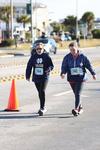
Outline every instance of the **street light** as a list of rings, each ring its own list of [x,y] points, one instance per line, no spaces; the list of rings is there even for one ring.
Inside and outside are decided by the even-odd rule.
[[[11,39],[13,39],[13,0],[10,0],[11,12]]]
[[[80,46],[79,41],[80,36],[78,24],[78,0],[76,0],[76,41],[78,45],[79,46]]]
[[[78,0],[76,0],[76,39],[79,38],[79,33],[78,20]]]
[[[36,35],[36,29],[35,29],[37,25],[37,14],[35,14],[35,11],[38,11],[36,10],[33,12],[33,0],[30,0],[31,8],[31,31],[32,43],[35,41]],[[35,2],[35,9],[38,9],[36,7],[36,0],[35,0],[34,4]],[[33,19],[33,15],[34,13],[34,22]],[[36,12],[36,13],[37,13],[38,12]]]
[[[34,41],[34,37],[33,24],[33,0],[30,0],[31,8],[31,33],[32,43],[32,45]]]

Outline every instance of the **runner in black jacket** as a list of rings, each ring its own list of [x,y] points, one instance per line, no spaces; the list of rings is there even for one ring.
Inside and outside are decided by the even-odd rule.
[[[42,114],[46,112],[45,103],[45,91],[48,81],[50,73],[50,71],[54,68],[53,63],[50,57],[47,53],[44,52],[44,47],[43,43],[39,43],[38,45],[37,43],[36,50],[36,54],[32,55],[29,60],[27,65],[26,72],[26,80],[28,80],[29,82],[31,74],[33,68],[32,79],[33,83],[34,82],[36,87],[38,91],[40,102],[40,107],[39,112],[38,110],[39,115],[44,115]]]

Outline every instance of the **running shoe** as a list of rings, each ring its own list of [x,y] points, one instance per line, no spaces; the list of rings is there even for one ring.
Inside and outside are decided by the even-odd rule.
[[[78,114],[82,114],[83,112],[83,108],[84,107],[80,106],[79,105]]]
[[[39,109],[38,113],[40,117],[41,116],[42,116],[46,113],[47,109],[45,108],[43,109]]]
[[[72,112],[72,113],[74,116],[78,116],[78,110],[77,109],[73,109]]]

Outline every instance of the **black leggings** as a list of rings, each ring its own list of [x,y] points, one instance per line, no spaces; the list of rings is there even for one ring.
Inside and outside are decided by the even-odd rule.
[[[46,81],[39,82],[35,82],[35,85],[38,91],[38,93],[40,101],[40,109],[44,109],[45,105],[45,91],[48,81],[49,80],[44,80]]]
[[[73,82],[75,83],[70,83],[70,84],[75,96],[75,109],[78,109],[81,104],[80,99],[80,93],[82,88],[83,82]]]

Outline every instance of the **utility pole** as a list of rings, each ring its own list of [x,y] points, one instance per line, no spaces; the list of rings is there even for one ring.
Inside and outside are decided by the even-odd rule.
[[[78,0],[76,0],[76,41],[78,45],[79,47],[80,45],[80,41],[79,43],[80,37],[79,29],[78,22]]]
[[[32,44],[34,43],[35,37],[34,38],[35,34],[34,36],[33,23],[33,0],[30,0],[31,8],[31,32]]]
[[[13,0],[10,0],[11,13],[11,39],[13,39]]]
[[[78,37],[78,0],[76,0],[76,40]]]

